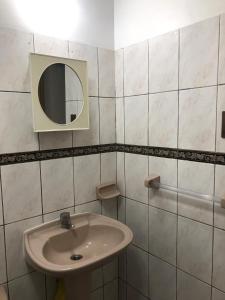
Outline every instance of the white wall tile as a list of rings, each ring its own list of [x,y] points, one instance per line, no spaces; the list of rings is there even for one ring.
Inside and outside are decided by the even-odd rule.
[[[18,93],[6,93],[2,92],[0,95],[0,109],[1,113],[0,124],[0,140],[5,141],[0,146],[0,153],[18,152],[27,151],[31,151],[38,150],[38,138],[37,134],[33,132],[32,118],[31,99],[30,94]]]
[[[217,70],[218,56],[219,34],[219,17],[215,17],[207,20],[181,29],[180,34],[180,88],[190,88],[204,86],[213,85],[217,83]]]
[[[32,271],[34,269],[29,266],[25,260],[23,248],[23,235],[24,231],[38,225],[42,223],[42,217],[36,217],[30,219],[24,220],[19,222],[6,225],[5,229],[6,245],[7,267],[8,276],[9,280],[13,279],[20,276]]]
[[[148,144],[148,97],[147,95],[143,95],[141,96],[129,97],[125,98],[125,143],[127,144],[146,145]]]
[[[1,284],[7,281],[6,270],[6,265],[5,248],[5,242],[4,231],[3,226],[0,226],[0,284]]]
[[[89,95],[92,96],[98,96],[98,60],[97,49],[98,48],[87,45],[85,45],[73,42],[69,42],[69,57],[73,59],[82,60],[83,60],[87,61],[88,75],[88,81]]]
[[[164,147],[177,148],[178,119],[178,92],[169,92],[165,93],[161,93],[149,95],[149,145],[153,146]]]
[[[58,132],[45,132],[39,133],[40,149],[41,150],[54,149],[63,148],[67,148],[72,147],[72,132],[64,131]]]
[[[144,251],[134,246],[129,246],[127,252],[127,280],[130,285],[134,287],[144,295],[148,296],[148,254]]]
[[[126,223],[128,226],[132,231],[134,235],[134,238],[133,243],[139,247],[147,251],[148,251],[148,207],[147,205],[128,199],[126,201]]]
[[[116,104],[115,99],[111,98],[100,98],[100,143],[103,144],[111,143],[115,143],[116,137],[115,127],[116,109]]]
[[[149,41],[149,92],[154,92],[176,90],[178,89],[178,46],[179,48],[178,41],[179,41],[178,36],[178,31],[174,31],[154,38]]]
[[[211,298],[211,288],[210,286],[195,278],[179,270],[178,271],[178,295],[177,299],[180,300],[210,300]]]
[[[221,165],[216,165],[215,168],[215,195],[218,197],[224,197],[225,193],[225,189],[224,185],[225,179],[225,166]],[[221,209],[220,203],[215,203],[214,206],[214,225],[222,229],[225,229],[225,211],[222,207]]]
[[[225,300],[225,293],[222,292],[214,288],[212,290],[212,300]]]
[[[118,282],[119,281],[115,280],[109,283],[104,286],[104,299],[111,300],[118,300]]]
[[[117,152],[117,185],[120,191],[121,195],[125,196],[125,154],[122,152]]]
[[[123,86],[124,84],[124,49],[120,49],[115,51],[115,83],[116,93],[116,97],[122,97],[124,94]]]
[[[119,258],[115,257],[108,263],[103,265],[103,278],[104,284],[108,282],[112,281],[118,277],[118,259]]]
[[[63,57],[67,58],[68,56],[68,41],[42,35],[38,34],[34,34],[34,43],[35,53],[53,56]]]
[[[214,191],[214,165],[210,164],[194,162],[186,161],[178,161],[178,187],[182,189],[192,191],[196,193],[212,195]],[[179,214],[193,219],[199,221],[212,225],[213,223],[213,201],[209,202],[203,201],[197,197],[186,196],[178,193],[178,212]]]
[[[40,169],[39,162],[33,162],[31,163],[17,164],[5,166],[2,167],[2,188],[3,196],[4,212],[5,222],[7,223],[24,219],[39,215],[42,213],[41,194],[40,173]]]
[[[109,199],[105,201],[102,201],[102,214],[108,217],[115,219],[117,219],[117,213],[118,215],[117,208],[117,198],[111,198],[113,199]]]
[[[0,188],[0,225],[4,224],[3,223],[3,208],[2,203],[3,205],[2,198],[2,191]],[[1,178],[0,180],[0,187],[1,185]]]
[[[216,140],[216,151],[219,152],[224,152],[225,150],[225,139],[221,137],[222,125],[222,111],[225,111],[225,87],[223,84],[222,86],[218,86],[218,92],[217,111],[217,121]]]
[[[29,53],[33,51],[33,39],[32,34],[5,28],[0,28],[0,44],[2,45],[0,53],[0,65],[1,73],[5,76],[1,76],[0,83],[0,90],[7,91],[15,91],[26,92],[30,91],[30,84],[29,61]],[[12,122],[12,115],[11,120]]]
[[[62,158],[62,159],[43,161],[41,163],[42,186],[43,204],[43,209],[44,213],[50,212],[72,206],[74,205],[74,199],[73,176],[73,158]]]
[[[176,268],[151,255],[149,255],[149,283],[150,295],[151,299],[162,300],[176,300]]]
[[[178,141],[179,148],[195,150],[215,151],[215,137],[216,115],[216,103],[217,87],[210,87],[205,88],[181,91],[180,94],[179,117],[179,143]]]
[[[44,274],[33,272],[35,273],[32,273],[14,280],[9,283],[9,290],[10,300],[22,300],[20,299],[27,300],[45,300],[45,278]]]
[[[126,197],[148,204],[148,190],[144,185],[144,180],[148,175],[148,157],[140,155],[134,154],[125,154],[125,169],[126,191]]]
[[[69,212],[70,214],[74,214],[74,206],[72,207],[67,208],[60,210],[58,210],[54,212],[48,213],[43,215],[44,221],[44,222],[48,222],[54,220],[59,220],[60,218],[60,214],[63,212]]]
[[[213,260],[213,286],[225,292],[225,284],[224,280],[225,272],[225,264],[223,255],[225,250],[225,233],[223,230],[215,229],[214,232],[214,241]]]
[[[104,293],[103,292],[103,288],[100,288],[92,292],[90,298],[91,296],[91,300],[101,300],[105,299],[103,297]]]
[[[177,261],[178,267],[187,272],[193,275],[199,279],[211,284],[212,260],[212,237],[213,233],[212,231],[212,227],[204,224],[181,217],[178,217],[178,246]]]
[[[126,96],[144,94],[148,94],[148,42],[146,41],[125,48],[124,51],[124,95]]]
[[[137,291],[130,286],[127,285],[127,299],[132,300],[147,300],[147,298],[145,297]]]
[[[105,153],[101,154],[101,183],[113,182],[116,183],[116,152],[112,152],[110,153]]]
[[[116,101],[116,142],[119,143],[124,143],[124,99],[122,98],[117,98]]]
[[[161,258],[166,261],[176,266],[176,243],[177,221],[177,215],[155,208],[149,206],[149,252],[154,255]]]
[[[99,144],[99,102],[98,98],[89,97],[89,113],[90,123],[90,127],[88,130],[74,131],[73,134],[75,142],[73,143],[77,146],[80,146],[95,145]]]
[[[101,155],[97,154],[95,155],[83,156],[74,158],[74,172],[75,194],[75,205],[80,204],[88,202],[96,199],[96,186],[101,183],[100,182],[100,156]]]
[[[80,213],[89,212],[99,214],[101,214],[101,202],[97,200],[98,201],[93,201],[88,203],[80,204],[82,205],[77,205],[75,208],[75,213]]]
[[[98,51],[99,74],[99,96],[102,97],[115,97],[115,55],[114,51],[106,49],[99,48]]]
[[[220,36],[219,53],[219,70],[218,83],[220,84],[225,83],[225,14],[224,14],[220,16]]]

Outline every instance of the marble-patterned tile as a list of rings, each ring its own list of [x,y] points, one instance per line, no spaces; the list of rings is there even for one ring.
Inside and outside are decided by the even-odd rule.
[[[1,167],[2,181],[2,188],[3,196],[4,212],[5,222],[7,223],[16,221],[36,216],[42,213],[41,193],[40,174],[40,169],[39,162],[34,162],[30,163],[10,165]]]
[[[126,197],[135,200],[148,204],[148,190],[144,185],[144,180],[148,175],[148,157],[140,155],[134,154],[127,154],[126,152],[125,157],[125,169],[126,191]]]
[[[167,93],[150,94],[149,97],[149,145],[152,146],[162,147],[177,148],[178,119],[178,92],[165,92]]]
[[[5,248],[5,241],[4,230],[3,226],[0,226],[0,284],[5,283],[7,280],[6,269],[6,265]]]
[[[219,17],[215,17],[195,24],[181,29],[180,34],[180,88],[191,88],[204,86],[213,85],[217,83],[217,72],[218,56],[219,34]]]
[[[99,99],[100,103],[100,144],[115,143],[116,139],[116,124],[115,126],[116,119],[115,121],[116,115],[116,105],[115,98],[101,98]]]
[[[177,215],[158,209],[153,207],[149,207],[149,252],[154,255],[166,261],[171,264],[176,265],[176,257],[177,223]]]
[[[177,285],[178,285],[177,299],[180,300],[210,300],[211,298],[211,286],[179,270],[178,271],[178,281]]]
[[[124,50],[124,96],[132,96],[142,94],[148,94],[148,43],[149,42],[146,41],[127,47]]]
[[[34,34],[34,45],[35,53],[40,54],[48,55],[53,56],[63,57],[68,58],[68,41],[51,37],[38,34]]]
[[[223,198],[225,194],[224,181],[225,183],[225,166],[221,165],[216,165],[215,168],[215,194],[218,198],[219,197]],[[215,201],[214,206],[214,226],[218,227],[225,230],[225,212],[224,208],[221,207],[220,203],[216,203]]]
[[[164,158],[149,156],[149,176],[156,175],[160,176],[160,181],[162,184],[169,185],[173,187],[177,187],[177,160],[173,159]],[[159,189],[160,190],[154,189],[149,189],[149,204],[156,207],[172,212],[177,213],[177,193],[175,193]]]
[[[101,155],[97,154],[96,155],[92,155],[76,157],[74,159],[74,172],[75,194],[75,205],[81,204],[94,200],[96,200],[96,186],[100,184],[100,156]]]
[[[124,99],[122,98],[117,98],[116,101],[116,142],[119,143],[123,144],[124,142]]]
[[[108,152],[110,153],[105,153],[101,154],[101,183],[113,182],[116,183],[116,152]]]
[[[182,189],[192,191],[196,193],[212,195],[214,190],[214,165],[205,163],[192,162],[188,161],[178,161],[178,187]],[[186,196],[187,195],[178,194],[178,212],[179,214],[201,222],[211,225],[213,224],[213,201],[207,202],[200,199],[196,197]]]
[[[223,254],[225,250],[225,234],[224,230],[216,229],[214,231],[214,241],[213,260],[213,286],[225,292],[225,284],[224,280],[225,272],[225,264],[223,256]]]
[[[148,96],[146,95],[141,95],[143,96],[139,96],[129,97],[125,98],[125,143],[128,144],[143,145],[147,145],[148,143]]]
[[[178,89],[178,61],[179,35],[178,31],[174,31],[169,33],[159,36],[149,40],[149,89],[150,93],[153,92],[176,90]]]
[[[182,217],[178,217],[178,232],[177,261],[178,267],[187,272],[193,275],[197,278],[211,284],[212,260],[212,245],[213,231],[211,226],[196,222]]]
[[[225,14],[222,14],[220,17],[220,35],[219,52],[219,65],[218,82],[220,84],[224,84],[225,82]]]
[[[222,131],[222,112],[225,111],[225,85],[220,85],[222,86],[218,86],[218,91],[217,110],[217,119],[216,138],[216,151],[219,152],[224,152],[225,146],[225,139],[221,137]]]
[[[190,90],[180,91],[179,120],[179,133],[178,144],[179,148],[185,149],[196,150],[211,151],[215,151],[215,139],[216,117],[216,107],[217,87],[211,87],[207,88],[203,88]]]
[[[9,91],[30,92],[30,85],[29,62],[29,53],[33,52],[33,38],[32,34],[7,28],[0,28],[0,44],[5,46],[1,47],[0,58],[0,65],[1,73],[5,76],[1,76],[0,83],[0,90],[5,91]],[[12,121],[12,114],[9,119]],[[15,109],[16,113],[18,111]]]
[[[68,207],[74,206],[74,198],[73,175],[73,158],[62,158],[62,159],[43,161],[41,163],[42,188],[43,202],[43,209],[44,213],[50,212]]]
[[[176,300],[176,268],[151,255],[149,255],[149,282],[150,298],[154,300],[154,299],[159,300]]]
[[[88,81],[89,95],[92,96],[98,96],[98,58],[97,49],[98,48],[87,45],[81,44],[74,42],[69,42],[69,57],[73,59],[83,60],[87,61],[88,75]]]
[[[139,202],[128,199],[126,201],[126,223],[128,226],[132,231],[134,235],[133,244],[147,251],[148,251],[148,206]]]
[[[124,93],[124,87],[123,89],[124,81],[124,49],[119,49],[115,51],[115,81],[116,97],[123,97]]]
[[[148,296],[148,254],[144,251],[134,246],[129,246],[127,252],[127,282],[137,290],[141,292],[143,295]]]
[[[10,282],[9,283],[9,292],[10,300],[22,300],[20,299],[27,300],[45,300],[46,298],[45,285],[45,278],[44,274],[35,272],[22,277],[20,277]]]
[[[29,151],[34,151],[39,149],[38,140],[38,135],[33,132],[32,117],[31,98],[30,94],[5,92],[0,92],[0,109],[1,113],[0,124],[0,140],[5,141],[0,146],[0,153],[7,153]]]
[[[23,249],[23,234],[25,230],[33,227],[38,225],[42,223],[42,216],[37,217],[13,223],[6,225],[5,230],[6,247],[7,269],[8,276],[9,280],[11,280],[18,277],[28,273],[34,270],[29,266],[25,260]]]
[[[115,54],[113,50],[111,50],[99,48],[98,50],[98,54],[99,74],[99,96],[102,97],[115,97]]]

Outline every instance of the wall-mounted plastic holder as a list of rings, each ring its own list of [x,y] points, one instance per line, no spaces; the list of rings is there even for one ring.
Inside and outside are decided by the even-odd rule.
[[[112,183],[107,183],[101,184],[96,187],[96,194],[98,199],[101,200],[106,200],[118,197],[119,195],[120,197],[120,192],[116,184],[111,182]]]

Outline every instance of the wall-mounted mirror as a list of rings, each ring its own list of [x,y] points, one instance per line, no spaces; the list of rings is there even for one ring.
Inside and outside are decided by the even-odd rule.
[[[56,131],[67,130],[88,129],[89,125],[87,88],[87,77],[86,62],[41,55],[31,54],[32,93],[34,124],[34,130],[38,132],[43,131]]]

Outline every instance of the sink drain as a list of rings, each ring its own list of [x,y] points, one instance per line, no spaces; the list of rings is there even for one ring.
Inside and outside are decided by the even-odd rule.
[[[83,257],[83,256],[79,254],[75,254],[71,256],[70,259],[75,261],[78,260],[82,259]]]

